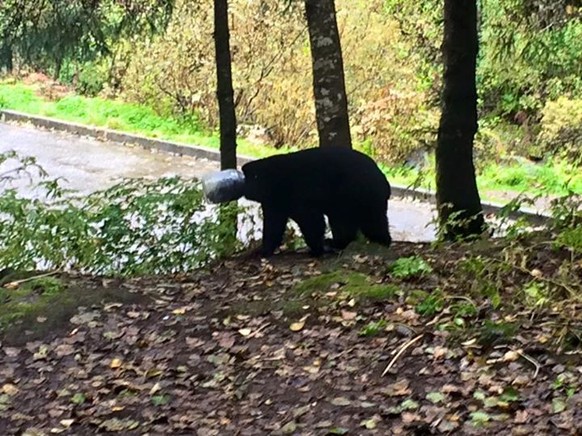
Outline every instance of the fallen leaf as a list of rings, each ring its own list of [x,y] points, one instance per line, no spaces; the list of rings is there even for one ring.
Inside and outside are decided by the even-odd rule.
[[[330,401],[330,403],[336,406],[347,406],[351,404],[351,401],[348,399],[344,397],[336,397]]]
[[[11,347],[4,347],[3,350],[5,354],[9,357],[15,357],[19,355],[20,351],[20,349]]]
[[[242,328],[237,331],[241,334],[241,335],[245,337],[249,336],[252,332],[253,331],[249,328]]]
[[[552,409],[553,413],[559,413],[563,412],[566,408],[566,402],[562,399],[558,398],[554,398],[552,401]]]
[[[161,390],[161,386],[160,383],[155,383],[150,390],[150,395],[154,395],[155,394]]]
[[[75,349],[72,345],[68,344],[60,344],[55,348],[55,352],[57,356],[61,357],[70,355],[74,353]]]
[[[520,354],[516,351],[511,350],[511,351],[506,352],[503,357],[503,361],[507,362],[511,362],[516,361],[520,358]]]
[[[347,320],[353,320],[356,318],[357,314],[357,312],[354,312],[343,310],[341,312],[342,319]]]
[[[68,429],[69,428],[70,428],[75,421],[74,419],[64,419],[60,421],[60,424],[64,427]]]
[[[332,422],[328,420],[323,420],[325,421],[320,421],[314,424],[314,428],[327,428],[332,426],[333,424]]]
[[[337,435],[343,435],[348,434],[349,430],[345,428],[341,427],[336,427],[328,430],[328,434]]]
[[[441,392],[435,391],[436,392],[431,392],[426,395],[426,398],[434,404],[436,404],[444,401],[446,397]]]
[[[6,394],[6,395],[13,396],[17,394],[19,390],[18,389],[15,385],[9,383],[2,385],[2,392]]]
[[[189,309],[190,311],[190,307],[186,306],[172,310],[172,314],[177,315],[184,315]]]
[[[381,419],[379,416],[375,416],[369,419],[365,420],[364,420],[359,424],[363,427],[364,427],[369,430],[372,430],[376,428],[379,421],[380,423]]]
[[[297,427],[297,423],[296,425],[295,421],[290,421],[282,427],[278,433],[281,434],[292,434],[296,431]]]
[[[114,432],[120,432],[126,430],[132,430],[138,427],[139,423],[136,421],[128,419],[121,419],[114,418],[103,421],[99,426],[99,427],[107,431]]]
[[[299,331],[303,329],[305,325],[305,322],[295,322],[297,323],[292,323],[289,328],[290,330],[295,332]]]

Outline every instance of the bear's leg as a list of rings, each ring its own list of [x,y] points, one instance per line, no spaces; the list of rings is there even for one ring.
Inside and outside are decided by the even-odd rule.
[[[316,211],[301,210],[295,212],[291,217],[298,225],[301,231],[305,241],[310,250],[310,254],[314,256],[320,256],[324,254],[324,245],[325,221],[323,213]]]
[[[343,250],[352,242],[356,239],[358,227],[354,220],[350,218],[348,214],[341,215],[337,214],[329,215],[329,222],[333,238],[331,241],[331,247],[338,250]]]
[[[288,220],[288,216],[282,211],[275,207],[263,205],[262,207],[263,215],[263,237],[261,253],[264,256],[271,256],[280,245],[281,245]]]
[[[362,214],[361,223],[360,227],[362,232],[367,239],[371,241],[385,246],[389,246],[392,240],[389,231],[386,202],[382,201],[376,206],[369,209]]]

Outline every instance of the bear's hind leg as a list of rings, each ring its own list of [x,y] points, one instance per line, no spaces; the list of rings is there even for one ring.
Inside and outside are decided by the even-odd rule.
[[[361,220],[361,231],[368,240],[385,246],[390,246],[392,240],[389,231],[389,226],[386,207],[385,206],[372,209],[368,213],[364,213]]]
[[[332,248],[339,250],[343,250],[352,242],[356,239],[357,235],[358,227],[354,220],[349,218],[346,213],[346,216],[329,215],[329,221],[331,230],[333,237],[331,244]]]
[[[324,215],[321,212],[301,210],[294,213],[291,217],[298,225],[301,231],[305,241],[310,250],[310,254],[314,256],[320,256],[324,254],[324,245],[325,223]]]

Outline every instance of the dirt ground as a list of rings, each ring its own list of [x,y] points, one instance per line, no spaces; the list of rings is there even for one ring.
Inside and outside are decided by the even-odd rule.
[[[0,345],[0,435],[100,434],[147,435],[370,435],[479,434],[520,435],[579,434],[582,420],[581,361],[576,332],[582,331],[576,304],[534,309],[513,297],[528,274],[554,280],[565,255],[549,250],[528,259],[519,271],[506,271],[504,277],[474,273],[462,262],[502,251],[493,244],[467,252],[464,247],[439,248],[410,244],[396,244],[387,252],[349,253],[316,261],[301,253],[280,254],[267,261],[245,256],[224,261],[188,275],[123,280],[69,275],[56,276],[83,305],[63,317],[54,303],[45,314],[5,329]],[[391,266],[397,258],[421,255],[428,267],[410,267],[401,274]],[[474,289],[489,280],[496,283],[503,304],[497,304],[491,294]],[[61,321],[43,329],[59,311]],[[582,276],[582,263],[569,273]]]

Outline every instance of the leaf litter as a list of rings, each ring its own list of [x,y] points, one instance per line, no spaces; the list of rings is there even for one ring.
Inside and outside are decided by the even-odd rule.
[[[339,258],[314,260],[300,254],[281,254],[268,261],[241,257],[219,262],[211,268],[177,276],[128,279],[107,284],[108,289],[117,286],[145,298],[81,307],[63,329],[29,341],[13,341],[5,334],[0,345],[0,435],[92,434],[105,432],[113,434],[278,435],[495,434],[575,434],[582,419],[582,404],[580,347],[570,340],[580,327],[579,304],[574,302],[532,308],[509,296],[532,277],[515,270],[478,278],[495,282],[502,304],[491,305],[492,291],[475,292],[475,284],[462,274],[471,253],[461,246],[445,248],[396,243],[387,256],[345,254]],[[422,253],[424,274],[407,277],[404,271],[394,278],[389,265],[398,257],[412,257]],[[543,277],[552,277],[548,264],[560,268],[555,251],[548,250],[523,268],[543,268]],[[105,285],[101,278],[59,274],[60,279],[88,291]],[[373,334],[361,335],[365,326],[375,326]],[[366,282],[374,292],[374,299],[365,292]],[[358,292],[344,291],[356,282]],[[390,285],[390,292],[382,294],[383,285]],[[571,290],[579,286],[578,282],[567,284]]]

